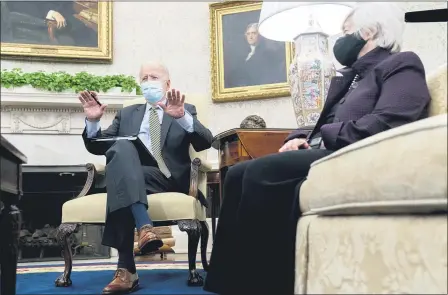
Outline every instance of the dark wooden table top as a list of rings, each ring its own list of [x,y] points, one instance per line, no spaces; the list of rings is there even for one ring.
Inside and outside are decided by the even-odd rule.
[[[297,129],[287,128],[257,128],[249,129],[237,128],[233,128],[235,129],[230,129],[225,131],[218,134],[213,138],[212,147],[218,150],[222,139],[226,138],[232,135],[236,135],[240,133],[273,133],[280,132],[278,133],[291,132]]]
[[[87,168],[85,164],[80,164],[82,165],[23,165],[22,168],[23,173],[74,173],[87,172]]]
[[[19,160],[20,163],[23,164],[27,163],[27,157],[21,152],[13,145],[2,135],[1,138],[1,150],[0,154],[3,158],[7,155],[11,156]]]

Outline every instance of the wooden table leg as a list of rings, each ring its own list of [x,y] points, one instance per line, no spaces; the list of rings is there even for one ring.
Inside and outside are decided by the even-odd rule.
[[[208,198],[211,198],[211,208],[212,230],[212,240],[213,242],[215,238],[216,228],[216,219],[219,215],[220,207],[220,184],[219,171],[211,171],[207,173],[207,188]]]
[[[216,225],[216,198],[215,193],[213,188],[209,188],[209,192],[211,197],[212,202],[211,206],[212,206],[211,210],[212,228],[212,241],[213,243],[215,239]]]
[[[21,221],[21,214],[16,205],[17,198],[11,197],[1,201],[0,208],[0,232],[2,233],[0,239],[0,263],[1,273],[0,282],[1,294],[16,295],[16,277],[18,253],[19,234]]]

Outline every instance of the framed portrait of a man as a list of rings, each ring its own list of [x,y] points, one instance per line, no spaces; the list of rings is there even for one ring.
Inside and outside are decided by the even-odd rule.
[[[105,62],[112,62],[112,8],[113,2],[93,0],[89,1],[1,1],[1,52],[2,58],[8,57],[18,59],[41,59],[48,60],[61,59],[78,61]]]
[[[292,44],[265,39],[258,32],[258,24],[261,8],[261,2],[234,2],[210,3],[211,50],[212,88],[212,97],[215,102],[235,101],[279,97],[289,95],[288,70],[293,55]]]

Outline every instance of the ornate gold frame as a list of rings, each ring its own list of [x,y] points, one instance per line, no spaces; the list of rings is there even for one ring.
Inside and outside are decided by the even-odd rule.
[[[113,52],[112,44],[113,42],[113,23],[112,19],[113,11],[113,1],[98,1],[98,13],[99,17],[98,34],[98,47],[94,48],[88,47],[64,46],[30,44],[10,43],[1,43],[1,54],[2,58],[27,60],[63,61],[80,62],[103,63],[107,63],[112,62]]]
[[[211,74],[212,98],[214,102],[221,102],[240,101],[288,96],[290,95],[289,85],[288,81],[283,83],[270,84],[257,86],[239,87],[224,89],[224,69],[223,54],[222,31],[222,17],[227,14],[246,12],[261,9],[261,2],[235,1],[228,2],[214,3],[209,5],[210,15],[210,22]],[[293,47],[292,43],[287,43],[285,47],[286,53],[286,64],[288,68],[293,58]],[[288,72],[286,76],[288,77]]]

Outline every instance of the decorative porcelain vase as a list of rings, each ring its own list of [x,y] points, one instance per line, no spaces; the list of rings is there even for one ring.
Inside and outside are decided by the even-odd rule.
[[[321,113],[324,104],[331,79],[336,73],[332,58],[329,53],[328,36],[322,32],[319,25],[310,20],[310,27],[306,32],[298,36],[295,41],[295,56],[290,67],[289,73],[290,89],[296,120],[299,127],[315,125]]]

